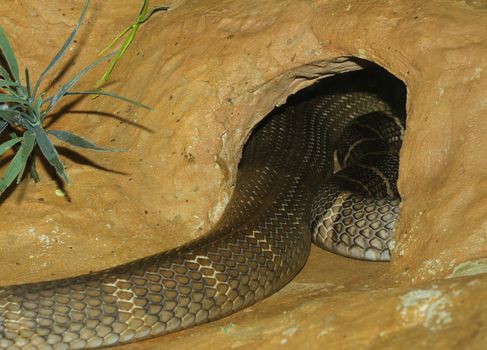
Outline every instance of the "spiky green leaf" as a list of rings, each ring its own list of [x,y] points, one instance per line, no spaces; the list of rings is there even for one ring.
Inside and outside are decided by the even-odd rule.
[[[0,180],[0,194],[2,194],[12,183],[19,175],[23,170],[33,147],[32,141],[33,139],[29,137],[23,137],[21,145],[19,149],[10,163],[7,169]]]
[[[36,123],[36,121],[35,117],[21,110],[16,109],[13,111],[17,113],[21,116],[19,125],[22,125],[25,129],[30,130],[35,125],[40,123]],[[0,118],[2,112],[0,110]]]
[[[20,181],[24,172],[27,161],[34,148],[36,139],[35,134],[33,131],[26,131],[23,135],[22,143],[20,148],[17,153],[21,153],[21,156],[23,160],[21,168],[17,176],[17,180],[16,183],[18,184]]]
[[[28,101],[20,97],[10,95],[0,94],[0,103],[18,103],[23,105],[28,106]]]
[[[10,186],[15,179],[23,165],[23,160],[20,155],[20,153],[17,153],[12,160],[9,165],[7,169],[3,175],[0,179],[0,195]]]
[[[167,11],[171,8],[168,6],[158,6],[153,8],[152,8],[150,12],[143,18],[141,19],[139,23],[143,23],[147,21],[153,14],[159,11]]]
[[[6,121],[2,120],[0,120],[0,135],[2,134],[8,125],[8,123]]]
[[[13,126],[18,125],[20,125],[26,129],[30,127],[26,120],[23,118],[21,113],[15,110],[10,109],[4,110],[0,110],[0,118],[4,121]]]
[[[13,81],[8,80],[0,79],[0,88],[9,87],[22,87],[21,84],[18,83]]]
[[[31,177],[35,183],[41,182],[40,181],[40,177],[37,171],[35,162],[35,158],[32,158],[31,162],[30,163],[30,173]]]
[[[11,79],[10,75],[6,69],[4,67],[0,66],[0,77],[5,78],[3,79],[9,80]]]
[[[48,130],[47,133],[54,136],[61,141],[66,143],[72,146],[102,152],[121,152],[126,150],[120,149],[106,148],[100,147],[85,139],[81,137],[71,133],[65,131],[57,130]]]
[[[46,114],[49,113],[56,104],[68,91],[70,89],[79,81],[81,77],[91,69],[102,62],[107,60],[112,57],[116,53],[111,53],[100,58],[95,61],[83,69],[73,78],[68,82],[61,87],[52,98],[48,106],[45,111]]]
[[[133,24],[131,29],[128,33],[127,37],[124,41],[121,46],[116,52],[115,56],[112,62],[110,63],[101,80],[101,82],[106,81],[108,80],[116,65],[128,48],[132,42],[136,34],[139,24],[135,23],[137,24]]]
[[[130,30],[131,30],[133,26],[132,24],[128,26],[118,34],[115,38],[110,41],[108,45],[101,50],[98,55],[100,56],[104,54],[106,52],[120,39]]]
[[[10,78],[16,82],[20,82],[19,77],[18,64],[6,34],[0,26],[0,50],[7,64],[10,71]]]
[[[70,91],[65,94],[66,95],[96,95],[107,96],[121,100],[132,104],[145,109],[152,110],[152,108],[139,102],[125,97],[112,92],[109,92],[101,90],[92,90],[88,91]]]
[[[0,155],[2,155],[9,149],[21,141],[22,141],[22,137],[17,137],[7,141],[0,145]]]
[[[65,53],[75,36],[77,32],[86,13],[89,4],[89,0],[86,0],[84,7],[80,16],[73,30],[68,38],[62,47],[59,51],[54,57],[43,72],[42,72],[37,81],[34,89],[31,96],[35,96],[40,85],[42,81],[48,73],[53,66],[60,60]]]
[[[25,68],[25,76],[26,90],[27,98],[30,98],[31,96],[31,90],[30,79],[29,72],[28,68]]]
[[[12,96],[21,98],[25,95],[25,91],[23,86],[19,83],[8,80],[4,80],[0,79],[0,90],[3,90],[3,95],[4,95],[8,94]]]
[[[22,110],[21,106],[15,105],[10,106],[5,104],[3,105],[0,104],[0,118],[7,122],[12,126],[16,125],[20,125],[26,129],[30,129],[36,124],[34,116],[27,113]]]
[[[71,183],[65,171],[64,163],[59,159],[59,155],[57,151],[54,146],[49,139],[45,131],[41,127],[37,127],[33,130],[35,131],[36,139],[38,145],[42,153],[48,162],[55,168],[57,175],[69,184]]]
[[[35,101],[33,106],[32,113],[33,116],[35,121],[40,124],[42,119],[41,120],[42,113],[41,109],[42,103],[43,101],[41,96],[39,96]]]
[[[3,90],[0,94],[2,93],[12,95],[16,96],[14,95],[16,95],[16,91],[14,89],[7,87],[2,87],[1,90]]]

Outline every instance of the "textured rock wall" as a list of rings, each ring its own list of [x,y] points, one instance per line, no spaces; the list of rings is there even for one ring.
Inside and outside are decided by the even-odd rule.
[[[191,348],[290,347],[329,348],[481,348],[486,339],[487,306],[482,302],[487,295],[487,137],[487,5],[481,1],[265,1],[206,1],[173,1],[170,13],[159,13],[141,27],[136,40],[114,73],[110,89],[155,107],[149,112],[105,99],[71,100],[70,112],[53,121],[53,127],[83,134],[100,144],[131,149],[128,153],[110,154],[82,153],[83,157],[63,152],[74,186],[67,189],[68,197],[55,196],[55,184],[44,171],[41,185],[25,181],[1,203],[2,229],[0,235],[0,285],[56,278],[97,270],[170,248],[203,234],[217,220],[230,196],[241,149],[253,125],[290,94],[327,75],[358,68],[348,57],[362,58],[380,64],[406,83],[408,90],[408,126],[402,150],[399,186],[403,202],[393,263],[377,264],[348,260],[314,249],[306,268],[287,288],[248,310],[212,324],[124,348],[128,349]],[[80,12],[83,2],[41,1],[0,2],[0,24],[5,28],[22,63],[36,76],[63,43]],[[65,67],[65,79],[92,60],[100,49],[133,18],[139,3],[114,0],[94,1]],[[81,87],[91,88],[101,72],[101,68],[88,76]]]

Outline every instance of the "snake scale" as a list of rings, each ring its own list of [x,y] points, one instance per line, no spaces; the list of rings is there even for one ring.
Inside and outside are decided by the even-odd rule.
[[[96,273],[54,281],[4,287],[0,288],[0,349],[75,349],[107,347],[165,334],[221,318],[243,309],[271,295],[287,284],[303,267],[309,254],[311,242],[343,255],[370,260],[388,260],[391,229],[398,213],[398,196],[394,181],[397,176],[397,155],[403,131],[403,121],[393,113],[388,103],[374,93],[360,88],[361,72],[343,74],[327,79],[310,92],[291,97],[285,105],[276,109],[258,125],[244,148],[233,195],[216,227],[204,237],[177,248]],[[358,76],[359,87],[349,88],[346,76]],[[365,146],[374,146],[369,152]]]

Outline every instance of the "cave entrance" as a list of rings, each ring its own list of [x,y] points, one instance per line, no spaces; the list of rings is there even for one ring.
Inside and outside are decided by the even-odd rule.
[[[236,189],[244,199],[252,186],[267,191],[259,202],[269,206],[274,216],[302,216],[296,220],[309,223],[313,242],[319,247],[350,258],[377,261],[389,261],[393,244],[392,236],[399,213],[400,197],[397,182],[399,174],[399,155],[406,124],[406,87],[403,82],[378,65],[365,61],[353,59],[357,69],[327,76],[289,97],[286,103],[276,108],[256,126],[244,149],[240,168],[244,174],[250,168],[255,167],[257,176],[249,175],[247,179],[241,179],[245,185]],[[311,202],[309,217],[306,211],[287,209],[294,200],[300,201],[303,209]],[[253,197],[240,202],[252,203]],[[253,165],[250,160],[256,160],[260,165]],[[279,197],[282,201],[282,206],[277,202]]]

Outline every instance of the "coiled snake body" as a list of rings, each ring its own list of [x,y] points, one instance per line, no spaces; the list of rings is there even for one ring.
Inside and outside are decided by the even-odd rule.
[[[359,91],[334,88],[324,94],[312,94],[306,99],[296,99],[285,107],[277,109],[257,127],[245,147],[233,196],[217,226],[207,236],[176,249],[93,274],[55,281],[0,288],[0,349],[72,349],[106,347],[164,334],[217,319],[238,311],[272,294],[288,283],[306,263],[312,240],[327,249],[352,257],[377,260],[388,260],[390,231],[397,215],[397,188],[389,179],[397,175],[397,158],[391,150],[399,149],[403,123],[393,115],[388,105],[374,94]],[[357,128],[368,129],[369,136],[381,134],[375,130],[374,123],[382,119],[395,131],[385,133],[379,142],[377,137],[357,137]],[[338,146],[337,159],[345,168],[332,177],[335,149],[341,135],[348,135],[349,147]],[[378,148],[373,152],[362,151],[358,144],[374,144]],[[355,195],[342,187],[348,185],[359,192]],[[395,166],[388,178],[384,177],[385,170]],[[359,117],[372,120],[368,125]],[[357,120],[354,127],[348,126],[352,120]],[[355,175],[365,170],[365,175]]]

